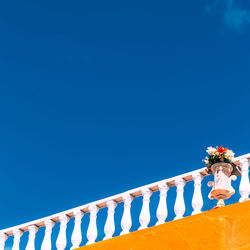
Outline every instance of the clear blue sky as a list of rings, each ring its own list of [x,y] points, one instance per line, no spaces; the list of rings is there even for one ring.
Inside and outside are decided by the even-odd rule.
[[[233,149],[237,155],[250,152],[250,85],[250,3],[238,0],[210,1],[201,0],[155,1],[43,1],[0,1],[0,133],[1,199],[0,214],[1,228],[21,223],[67,209],[133,188],[202,167],[202,160],[207,146],[225,145]]]

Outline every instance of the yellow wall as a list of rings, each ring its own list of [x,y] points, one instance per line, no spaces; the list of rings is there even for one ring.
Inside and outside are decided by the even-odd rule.
[[[162,225],[156,226],[117,237],[79,248],[79,250],[150,250],[161,250],[159,249],[175,250],[179,249],[184,250],[199,250],[203,249],[220,250],[227,250],[232,249],[243,250],[250,249],[250,201],[239,203],[221,208],[214,209],[197,215],[191,216],[175,221],[168,222]]]

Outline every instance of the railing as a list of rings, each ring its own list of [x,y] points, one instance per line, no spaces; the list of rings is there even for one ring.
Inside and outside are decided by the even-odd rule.
[[[203,198],[201,188],[203,178],[209,175],[204,167],[188,173],[140,187],[123,193],[81,206],[37,220],[13,227],[1,230],[0,233],[0,250],[4,250],[6,241],[8,237],[13,237],[12,250],[19,250],[21,238],[24,232],[28,231],[29,235],[25,250],[31,250],[35,249],[35,240],[37,231],[42,227],[45,227],[45,231],[41,245],[41,250],[49,250],[55,247],[59,250],[63,250],[68,246],[66,233],[67,225],[70,219],[75,218],[73,231],[71,237],[71,249],[78,248],[82,241],[82,231],[81,224],[84,213],[90,213],[87,234],[87,244],[91,244],[96,241],[98,234],[96,221],[98,210],[108,207],[106,222],[104,228],[105,240],[113,237],[115,230],[115,222],[114,217],[117,204],[123,202],[123,212],[121,220],[121,230],[120,235],[126,234],[130,232],[132,224],[131,209],[131,204],[134,198],[142,196],[143,200],[139,218],[140,225],[138,230],[147,228],[150,222],[151,217],[150,208],[150,198],[153,192],[159,191],[159,201],[156,213],[157,221],[154,225],[164,224],[168,216],[167,197],[167,193],[170,188],[176,186],[176,197],[174,207],[175,219],[181,219],[184,215],[186,209],[184,199],[184,187],[187,182],[194,181],[194,191],[192,197],[192,215],[200,213],[203,206]],[[235,161],[239,162],[241,170],[241,176],[239,188],[239,192],[241,196],[239,200],[241,202],[248,200],[249,192],[250,194],[249,178],[248,174],[249,170],[250,153],[242,156],[235,158]],[[51,237],[53,228],[56,223],[60,223],[60,227],[56,242],[53,242]]]

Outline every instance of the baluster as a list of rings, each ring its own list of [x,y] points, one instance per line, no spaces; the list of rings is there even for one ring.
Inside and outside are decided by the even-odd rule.
[[[38,227],[34,225],[32,225],[28,227],[29,235],[29,239],[27,245],[25,249],[28,250],[35,250],[35,240],[36,232],[38,231]]]
[[[42,243],[41,250],[51,250],[51,240],[52,228],[54,227],[55,223],[51,220],[47,220],[44,222],[45,228],[46,226],[45,231],[45,235]]]
[[[19,250],[20,239],[23,233],[20,229],[16,229],[13,231],[14,239],[12,250]]]
[[[203,178],[203,176],[199,173],[197,172],[192,175],[194,182],[194,191],[192,201],[192,206],[194,210],[193,209],[192,215],[196,214],[201,213],[201,210],[203,206],[203,200],[201,190],[201,182]]]
[[[130,232],[130,229],[132,225],[131,214],[130,210],[131,206],[131,202],[133,201],[133,197],[129,194],[125,194],[122,198],[123,198],[124,204],[124,210],[121,222],[122,233],[121,231],[120,235],[122,235],[126,234]]]
[[[96,222],[97,214],[99,210],[97,206],[95,205],[91,205],[89,206],[90,216],[90,220],[88,229],[87,233],[87,237],[88,241],[86,245],[88,245],[94,243],[96,239],[98,234],[97,233],[97,227]]]
[[[83,212],[78,209],[76,210],[73,211],[73,212],[75,219],[75,223],[74,228],[71,239],[72,245],[71,249],[79,248],[80,243],[81,245],[82,238],[81,227],[81,223],[83,215]]]
[[[169,189],[169,187],[165,184],[167,183],[161,183],[158,185],[160,193],[160,198],[157,210],[157,217],[158,221],[157,221],[156,225],[164,224],[167,217],[168,213],[166,200],[167,196],[167,192]]]
[[[242,202],[248,200],[249,200],[249,187],[250,189],[249,180],[249,174],[248,176],[249,170],[249,166],[248,159],[242,159],[241,161],[240,159],[241,171],[241,179],[239,189],[239,191],[241,195],[241,197],[239,201]]]
[[[176,201],[175,204],[174,209],[176,216],[174,219],[175,220],[182,218],[185,212],[185,208],[184,195],[183,196],[184,191],[185,181],[181,178],[177,179],[176,178],[175,183],[177,188],[176,192],[177,191]]]
[[[8,238],[6,234],[2,232],[0,232],[0,250],[4,250],[5,244],[5,242],[7,239]]]
[[[117,205],[118,204],[114,201],[112,200],[107,202],[108,212],[107,212],[108,214],[104,229],[105,235],[104,240],[112,238],[113,235],[115,231],[115,227],[114,218],[115,209]]]
[[[140,225],[139,230],[147,228],[148,225],[150,221],[150,211],[149,209],[150,197],[152,193],[152,191],[150,189],[146,188],[142,190],[143,199],[143,203],[142,208],[139,219],[141,227]]]
[[[57,250],[64,250],[67,244],[66,233],[67,224],[69,220],[69,217],[66,215],[63,215],[59,216],[60,225],[60,229],[58,237],[56,243]]]

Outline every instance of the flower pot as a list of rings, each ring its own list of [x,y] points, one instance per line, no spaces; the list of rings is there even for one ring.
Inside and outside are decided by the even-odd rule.
[[[212,186],[212,189],[208,197],[211,199],[216,199],[218,200],[217,207],[220,207],[225,206],[224,200],[230,198],[235,192],[235,191],[231,185],[231,180],[236,180],[236,176],[231,174],[233,170],[233,166],[229,163],[221,162],[217,163],[216,163],[211,166],[211,170],[214,176],[214,182],[210,182],[209,181],[208,186]]]

